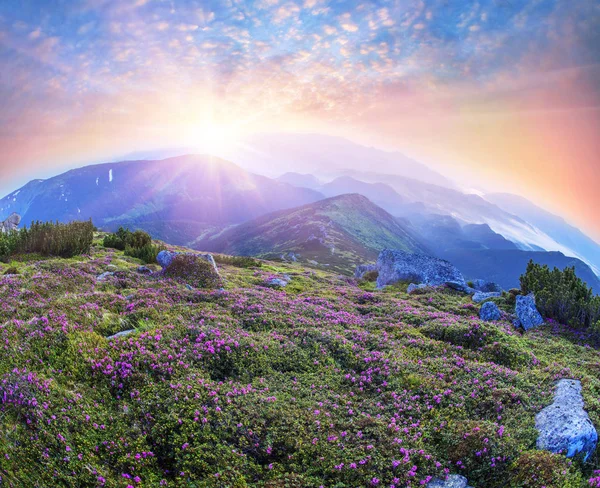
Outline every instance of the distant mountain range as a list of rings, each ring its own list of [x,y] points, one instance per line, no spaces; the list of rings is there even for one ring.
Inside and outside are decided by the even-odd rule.
[[[174,243],[183,244],[195,239],[205,229],[243,222],[272,211],[292,207],[319,200],[324,196],[312,190],[296,187],[245,171],[235,164],[208,156],[184,156],[158,161],[131,161],[94,165],[72,170],[47,180],[35,180],[0,200],[0,217],[17,211],[22,217],[22,224],[27,225],[36,220],[57,220],[64,221],[92,218],[96,225],[109,230],[121,225],[152,230],[155,236]]]
[[[155,237],[170,243],[237,254],[248,254],[279,258],[283,255],[349,273],[356,263],[372,260],[385,247],[428,253],[453,261],[468,278],[493,278],[506,287],[518,285],[518,277],[529,259],[561,267],[575,264],[578,274],[598,291],[600,284],[596,275],[600,269],[600,246],[564,220],[517,196],[505,194],[474,195],[462,192],[450,180],[403,155],[357,145],[344,139],[310,135],[256,136],[241,157],[241,166],[212,156],[187,155],[160,160],[138,160],[92,165],[72,170],[47,180],[34,180],[0,200],[0,222],[15,211],[22,216],[22,226],[37,220],[65,221],[91,218],[100,229],[113,230],[120,226],[145,229]],[[261,165],[288,171],[276,179],[260,175],[243,168],[256,168]]]
[[[196,241],[193,246],[199,249],[233,254],[296,260],[324,266],[346,273],[365,261],[374,260],[382,249],[388,248],[426,254],[430,252],[415,235],[391,215],[362,195],[346,194],[292,209],[275,212],[236,226],[216,235]]]

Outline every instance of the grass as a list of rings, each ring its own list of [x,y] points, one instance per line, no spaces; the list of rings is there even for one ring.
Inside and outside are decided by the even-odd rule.
[[[535,414],[552,401],[553,382],[561,378],[581,379],[586,407],[594,424],[600,426],[600,358],[596,336],[552,322],[522,335],[507,321],[483,324],[477,317],[479,308],[468,296],[447,289],[429,289],[407,296],[405,283],[378,292],[373,284],[292,263],[263,262],[261,268],[219,264],[224,290],[190,289],[158,273],[148,276],[135,272],[141,261],[102,247],[97,235],[89,257],[17,259],[0,267],[0,486],[209,487],[292,487],[421,486],[434,476],[462,473],[473,487],[584,487],[600,468],[597,454],[586,463],[535,450]],[[263,285],[270,276],[291,276],[286,288],[274,290]],[[131,335],[107,342],[108,335],[135,328]],[[8,266],[17,266],[20,275],[3,276]],[[116,274],[100,282],[95,278],[109,269]],[[506,311],[511,309],[506,298],[494,299]]]

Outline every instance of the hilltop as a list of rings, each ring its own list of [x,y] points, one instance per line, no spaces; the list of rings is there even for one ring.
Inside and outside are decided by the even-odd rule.
[[[374,260],[382,249],[390,248],[413,252],[428,253],[427,249],[417,237],[387,212],[360,194],[346,194],[288,210],[275,212],[228,229],[218,235],[204,238],[193,244],[195,248],[224,253],[272,258],[284,257],[299,260],[305,263],[322,264],[340,272],[353,272],[354,267],[366,261]]]
[[[249,268],[233,266],[237,261],[216,256],[224,288],[198,289],[160,274],[155,264],[139,270],[141,262],[102,245],[98,235],[89,254],[66,259],[24,255],[0,266],[0,430],[0,474],[2,486],[27,486],[184,487],[260,486],[264,487],[421,486],[435,476],[460,472],[475,487],[579,487],[600,467],[596,456],[585,464],[536,449],[535,414],[551,402],[554,382],[561,378],[580,378],[587,412],[596,426],[600,425],[600,356],[596,335],[550,322],[526,333],[515,330],[509,321],[482,322],[470,297],[444,287],[427,288],[409,296],[403,284],[376,291],[372,282],[361,282],[297,263],[260,262]],[[285,288],[269,288],[272,278],[285,276],[289,283]],[[494,299],[504,312],[512,310],[505,297]],[[110,339],[117,332],[129,334]]]

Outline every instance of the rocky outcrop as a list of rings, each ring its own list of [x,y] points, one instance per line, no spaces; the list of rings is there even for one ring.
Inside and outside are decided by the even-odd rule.
[[[473,280],[472,284],[472,288],[480,292],[487,293],[497,292],[499,293],[503,291],[501,286],[499,284],[489,281],[481,279],[476,279],[478,280]]]
[[[468,480],[463,476],[454,474],[456,475],[449,475],[446,480],[442,480],[438,478],[435,478],[429,482],[426,486],[426,488],[472,488],[468,486]]]
[[[477,292],[473,295],[472,299],[474,303],[480,303],[488,299],[501,296],[501,292]]]
[[[516,303],[515,312],[517,316],[516,326],[520,326],[526,331],[532,328],[540,325],[544,323],[544,320],[537,309],[535,303],[535,298],[533,294],[525,296],[520,295],[516,297]]]
[[[354,275],[355,278],[360,279],[368,272],[377,271],[377,265],[375,264],[363,264],[357,266]]]
[[[491,302],[487,302],[482,305],[479,316],[481,320],[488,321],[495,321],[501,319],[501,313],[498,307],[495,303]]]
[[[476,290],[468,286],[465,282],[455,281],[448,281],[444,284],[449,287],[453,289],[464,293],[471,294],[475,293],[477,291]]]
[[[0,233],[10,232],[17,229],[21,219],[20,215],[16,213],[12,213],[6,220],[0,222]]]
[[[537,448],[555,453],[564,453],[567,457],[582,456],[584,461],[595,451],[598,439],[597,432],[584,408],[584,402],[581,392],[582,388],[580,381],[564,379],[558,382],[556,388],[554,402],[536,415],[535,422],[539,435],[537,442]]]
[[[131,330],[127,330],[119,332],[113,335],[107,337],[106,339],[109,340],[109,341],[117,338],[126,336],[134,332],[136,330],[134,329],[129,329]]]
[[[401,281],[408,282],[422,283],[431,286],[438,286],[450,282],[460,283],[466,285],[464,278],[458,269],[447,261],[421,254],[413,254],[403,251],[383,250],[378,257],[377,266],[379,274],[377,281],[378,288]]]
[[[425,284],[417,284],[411,283],[407,288],[407,293],[411,294],[412,293],[417,290],[427,288],[427,285]]]
[[[171,263],[176,256],[181,254],[192,255],[198,258],[203,259],[211,264],[215,272],[218,273],[218,269],[215,261],[212,254],[206,254],[186,252],[181,252],[164,250],[159,252],[157,256],[157,262],[161,267],[162,269],[166,269]]]

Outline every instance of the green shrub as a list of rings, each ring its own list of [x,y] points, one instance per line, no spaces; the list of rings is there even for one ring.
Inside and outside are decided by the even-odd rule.
[[[181,254],[174,257],[171,263],[165,270],[165,276],[173,278],[177,280],[195,287],[204,288],[219,288],[222,283],[219,275],[210,263],[203,259],[190,254]]]
[[[23,253],[38,253],[44,256],[54,256],[68,258],[81,254],[89,252],[93,239],[93,231],[94,227],[91,221],[82,222],[76,221],[65,224],[56,222],[41,222],[35,221],[31,226],[0,235],[0,256],[3,260],[12,255]]]
[[[124,250],[129,243],[131,246],[133,233],[128,229],[120,227],[114,234],[109,234],[104,238],[103,243],[104,247],[113,248],[119,250]]]
[[[366,282],[374,282],[377,280],[378,276],[378,271],[376,270],[365,272],[361,279]]]
[[[534,293],[537,307],[543,316],[554,319],[562,323],[575,326],[590,327],[600,318],[600,297],[594,296],[592,290],[576,275],[574,267],[566,268],[562,271],[557,268],[550,270],[547,265],[542,266],[530,260],[525,274],[520,279],[522,292],[526,294]]]
[[[516,460],[511,467],[511,482],[510,486],[526,488],[535,488],[543,486],[547,488],[577,488],[583,485],[581,476],[574,468],[573,464],[562,455],[553,454],[545,451],[527,451]]]
[[[215,262],[219,264],[228,265],[240,268],[245,268],[262,267],[262,262],[251,257],[247,256],[234,256],[218,255],[214,255]]]
[[[155,245],[148,243],[141,247],[133,247],[128,245],[125,247],[124,254],[131,257],[137,258],[148,264],[156,263],[156,259],[159,252],[166,249],[166,247],[162,245]]]
[[[12,266],[5,270],[4,275],[12,275],[19,274],[19,270],[16,267]]]

